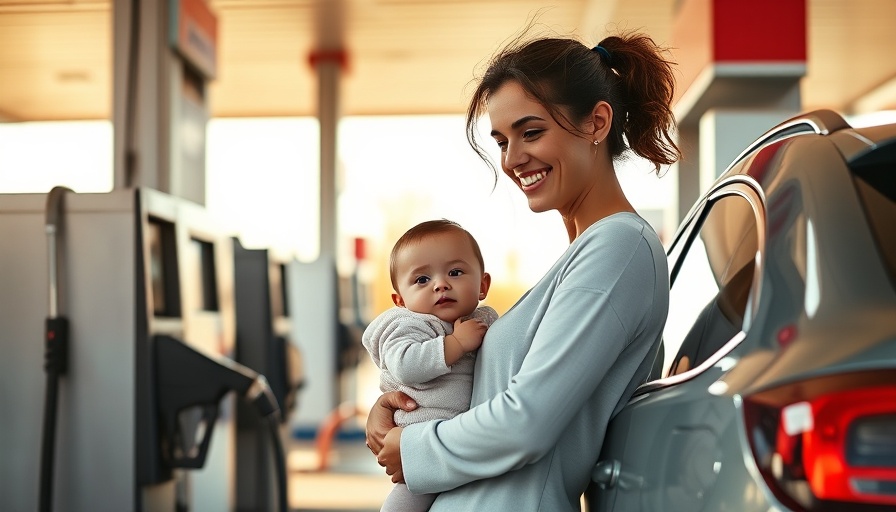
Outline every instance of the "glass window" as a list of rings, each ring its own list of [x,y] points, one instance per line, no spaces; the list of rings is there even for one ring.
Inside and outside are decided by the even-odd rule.
[[[877,144],[848,163],[855,178],[855,183],[871,230],[883,261],[889,273],[892,284],[896,287],[896,234],[896,229],[892,220],[896,211],[896,140],[892,138]]]
[[[701,364],[742,329],[753,278],[754,264],[758,246],[756,217],[750,204],[743,196],[732,194],[723,196],[709,203],[696,232],[680,256],[669,263],[678,267],[671,286],[669,315],[664,333],[664,347],[663,376],[682,373]]]

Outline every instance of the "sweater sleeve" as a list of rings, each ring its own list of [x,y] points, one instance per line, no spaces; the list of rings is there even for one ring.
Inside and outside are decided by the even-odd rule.
[[[392,376],[404,385],[414,386],[451,372],[444,359],[444,333],[436,327],[438,320],[430,321],[418,314],[399,314],[380,324],[369,337],[377,340],[380,369],[387,369]],[[372,342],[367,341],[365,347]]]
[[[586,404],[628,343],[646,309],[650,308],[651,293],[646,286],[656,286],[653,269],[647,269],[631,263],[637,251],[651,253],[640,237],[626,237],[622,246],[614,239],[602,242],[594,240],[571,260],[549,301],[520,368],[503,392],[452,419],[410,425],[405,428],[401,440],[402,464],[407,485],[413,493],[442,492],[476,480],[497,476],[539,460],[551,451],[572,419]]]

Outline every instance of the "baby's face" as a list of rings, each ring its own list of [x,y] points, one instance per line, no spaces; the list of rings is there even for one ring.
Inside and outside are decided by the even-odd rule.
[[[393,297],[396,305],[405,307],[413,312],[432,314],[444,321],[454,323],[457,319],[471,314],[488,291],[488,283],[467,237],[462,233],[449,232],[435,234],[407,247],[396,256],[396,275],[397,293]]]

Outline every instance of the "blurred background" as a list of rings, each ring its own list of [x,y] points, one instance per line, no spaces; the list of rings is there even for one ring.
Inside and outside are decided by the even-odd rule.
[[[80,193],[104,193],[132,186],[148,186],[197,201],[247,248],[268,248],[301,264],[331,258],[337,278],[338,317],[356,330],[391,304],[387,260],[393,242],[413,223],[443,217],[459,222],[479,240],[493,283],[487,302],[502,313],[537,280],[569,243],[556,213],[533,215],[514,186],[492,173],[467,145],[463,119],[473,82],[491,55],[533,21],[529,34],[571,35],[590,45],[619,30],[645,31],[680,64],[676,107],[684,159],[656,176],[648,165],[633,156],[617,165],[621,183],[635,206],[667,243],[698,192],[740,151],[767,128],[797,112],[825,108],[841,112],[857,125],[889,117],[896,107],[895,2],[884,0],[791,0],[744,2],[729,0],[383,0],[0,0],[0,203],[17,194],[45,193],[61,185]],[[363,355],[355,352],[340,385],[326,384],[325,400],[295,410],[290,431],[308,450],[293,452],[293,466],[319,468],[320,447],[307,444],[319,437],[322,423],[338,418],[343,438],[358,437],[360,416],[377,393],[377,375]],[[165,41],[179,14],[209,29],[194,46]],[[739,127],[726,149],[697,134],[701,131],[723,137],[732,124]],[[300,341],[310,376],[318,364],[315,348]],[[487,119],[481,120],[479,137],[496,161]],[[200,178],[184,195],[174,185],[188,171]],[[378,475],[373,505],[388,489]],[[323,489],[309,477],[302,496]],[[342,416],[336,412],[343,402],[359,406]],[[312,304],[318,289],[302,292]],[[316,396],[321,384],[312,380],[310,394]],[[335,346],[335,338],[313,341]],[[200,6],[191,16],[184,6]]]

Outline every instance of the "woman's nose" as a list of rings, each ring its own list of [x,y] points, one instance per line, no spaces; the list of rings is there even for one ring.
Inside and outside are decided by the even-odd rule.
[[[527,162],[528,156],[526,152],[522,149],[522,145],[519,143],[508,142],[504,155],[504,165],[508,170],[512,170],[521,166]]]

